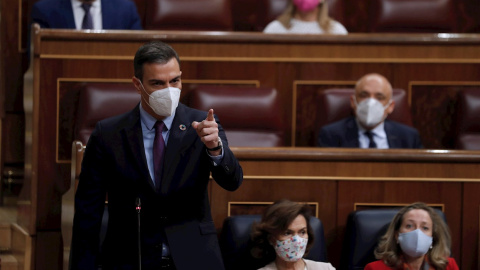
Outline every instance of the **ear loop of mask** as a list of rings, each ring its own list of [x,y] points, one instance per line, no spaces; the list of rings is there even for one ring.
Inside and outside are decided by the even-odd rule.
[[[146,94],[150,97],[152,95],[148,94],[148,93],[144,87],[142,81],[139,79],[135,77],[140,83],[141,87]],[[149,107],[153,109],[149,103],[149,100],[147,103],[147,101],[143,96],[142,94],[141,96],[142,98],[146,103]]]

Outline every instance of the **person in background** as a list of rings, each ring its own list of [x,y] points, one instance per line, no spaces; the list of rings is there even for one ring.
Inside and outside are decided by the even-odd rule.
[[[393,91],[390,82],[382,75],[375,73],[364,75],[364,76],[357,81],[355,88],[355,94],[351,96],[350,103],[355,115],[330,124],[322,127],[319,133],[318,140],[318,146],[323,147],[377,148],[381,149],[396,148],[421,148],[423,147],[417,130],[409,126],[393,121],[386,119],[389,114],[393,112],[395,106],[395,102],[392,98]]]
[[[345,27],[340,23],[329,17],[328,12],[328,6],[326,0],[290,0],[286,9],[277,19],[269,23],[265,28],[263,32],[273,34],[291,33],[298,34],[346,34],[348,33]]]
[[[114,30],[142,30],[141,21],[135,3],[130,0],[40,0],[33,5],[31,14],[32,22],[37,23],[43,28],[77,29]]]
[[[436,213],[434,209],[421,202],[417,202],[402,208],[395,216],[390,224],[388,229],[375,251],[375,255],[378,261],[372,262],[366,265],[365,270],[387,270],[391,269],[412,270],[457,270],[459,269],[454,259],[450,257],[450,252],[451,238],[447,226],[441,217]]]
[[[313,245],[314,241],[313,231],[309,223],[310,213],[309,205],[296,203],[288,200],[281,200],[267,208],[262,217],[261,222],[253,225],[252,232],[252,240],[254,244],[252,251],[252,255],[257,258],[262,258],[271,262],[258,270],[306,269],[311,270],[329,270],[336,269],[329,263],[319,262],[303,259]]]

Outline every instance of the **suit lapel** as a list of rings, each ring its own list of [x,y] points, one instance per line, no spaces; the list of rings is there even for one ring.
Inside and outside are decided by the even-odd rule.
[[[182,104],[179,104],[176,111],[174,120],[173,120],[169,135],[165,156],[161,185],[161,193],[164,193],[170,189],[171,182],[174,180],[172,176],[177,165],[184,153],[186,149],[188,149],[190,145],[193,141],[192,138],[195,139],[197,135],[195,130],[191,127],[191,123],[193,120],[187,117],[186,107]]]
[[[388,120],[385,120],[384,123],[384,127],[387,138],[388,144],[389,144],[389,148],[401,148],[401,143],[398,137],[395,135],[396,133],[394,130],[394,128]]]
[[[76,29],[75,21],[73,12],[73,8],[70,0],[62,0],[60,6],[60,14],[62,14],[66,24],[66,28],[71,29]]]
[[[125,142],[128,146],[137,165],[139,169],[142,174],[142,179],[146,179],[151,187],[155,189],[152,179],[151,179],[146,160],[145,151],[143,140],[143,135],[140,121],[140,116],[139,105],[132,111],[130,117],[123,130],[125,132],[126,142]]]
[[[345,147],[359,148],[358,132],[358,128],[354,117],[350,117],[346,122],[346,142],[344,146]]]
[[[112,24],[112,18],[114,18],[118,15],[114,14],[114,8],[112,5],[112,1],[110,0],[101,0],[102,18],[102,28],[105,29],[113,29]]]

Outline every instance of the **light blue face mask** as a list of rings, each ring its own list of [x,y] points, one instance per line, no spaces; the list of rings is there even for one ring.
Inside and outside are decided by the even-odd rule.
[[[404,233],[399,233],[398,240],[401,248],[403,252],[409,256],[414,258],[424,256],[432,246],[433,238],[424,233],[419,229],[410,232]]]

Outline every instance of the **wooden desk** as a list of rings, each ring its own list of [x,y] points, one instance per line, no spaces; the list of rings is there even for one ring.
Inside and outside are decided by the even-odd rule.
[[[228,213],[256,213],[256,208],[262,202],[270,202],[285,198],[297,201],[318,203],[318,216],[324,224],[327,243],[328,257],[334,266],[339,266],[343,237],[348,214],[352,211],[369,208],[401,206],[417,201],[440,206],[445,213],[452,237],[452,253],[462,269],[475,269],[477,258],[471,250],[476,250],[478,230],[478,211],[480,204],[479,152],[457,151],[411,150],[328,149],[298,148],[234,148],[235,155],[240,159],[245,174],[244,181],[240,189],[234,192],[223,191],[217,184],[212,185],[212,208],[215,224],[220,225]],[[469,236],[464,236],[467,231]]]
[[[25,184],[20,196],[18,222],[35,240],[31,251],[36,269],[60,269],[53,262],[61,262],[61,255],[51,250],[62,250],[60,231],[61,196],[69,189],[70,159],[74,110],[77,94],[73,85],[83,82],[130,82],[133,75],[133,55],[141,44],[152,39],[160,39],[172,45],[180,54],[184,95],[194,84],[245,84],[277,87],[283,109],[280,113],[289,124],[287,145],[298,146],[312,145],[315,119],[315,95],[329,87],[350,86],[363,74],[374,71],[385,74],[395,87],[408,89],[415,125],[419,129],[426,147],[436,148],[449,138],[445,129],[451,124],[454,93],[463,87],[476,87],[480,68],[480,35],[364,35],[332,36],[266,35],[258,33],[122,31],[80,31],[36,29],[33,39],[33,58],[25,79],[24,99],[26,119],[26,175]],[[239,191],[232,193],[222,192],[215,185],[211,185],[212,210],[218,227],[226,215],[227,201],[270,201],[284,196],[296,200],[319,202],[319,215],[326,224],[329,251],[334,263],[338,258],[342,227],[354,203],[409,203],[415,200],[444,204],[455,241],[454,254],[466,270],[478,260],[467,252],[460,253],[466,247],[472,248],[478,244],[469,242],[475,237],[462,236],[462,223],[458,220],[478,217],[478,210],[466,217],[470,204],[478,205],[478,177],[480,152],[445,151],[395,152],[373,151],[374,155],[350,150],[285,148],[265,150],[236,149],[246,173],[245,183]],[[267,195],[261,187],[275,187]],[[478,234],[478,225],[470,232]]]

